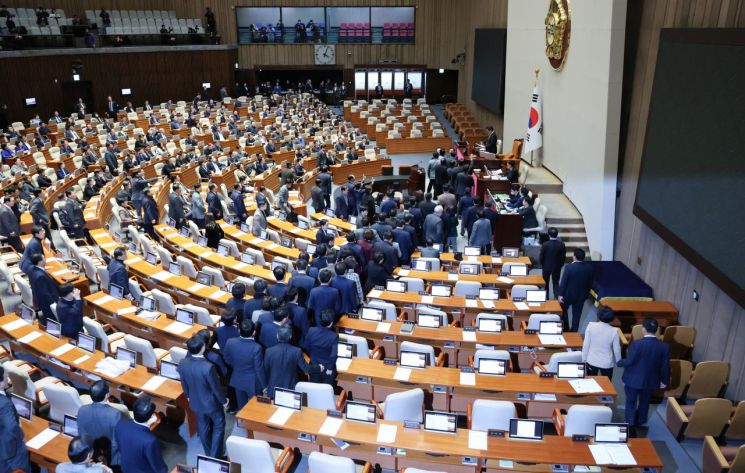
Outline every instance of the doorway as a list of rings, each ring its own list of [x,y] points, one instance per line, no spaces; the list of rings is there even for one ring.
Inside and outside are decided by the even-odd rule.
[[[92,83],[91,81],[67,81],[62,83],[63,99],[65,112],[68,114],[76,112],[75,106],[77,103],[79,98],[82,98],[86,106],[86,114],[92,114],[95,110],[95,105],[93,100]]]

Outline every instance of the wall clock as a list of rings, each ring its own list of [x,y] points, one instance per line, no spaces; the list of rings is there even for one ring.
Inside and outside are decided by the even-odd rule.
[[[545,21],[546,55],[553,69],[559,71],[563,67],[569,49],[571,24],[571,13],[569,5],[569,0],[549,0],[548,12]]]
[[[336,63],[335,47],[332,45],[315,45],[314,56],[316,65],[328,65]]]

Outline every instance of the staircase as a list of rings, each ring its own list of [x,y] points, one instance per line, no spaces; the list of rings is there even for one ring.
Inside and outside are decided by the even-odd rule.
[[[554,218],[547,217],[547,226],[557,228],[559,232],[559,236],[566,246],[566,261],[571,262],[574,250],[578,248],[583,249],[589,258],[590,252],[583,220],[581,217],[575,218],[560,217]]]

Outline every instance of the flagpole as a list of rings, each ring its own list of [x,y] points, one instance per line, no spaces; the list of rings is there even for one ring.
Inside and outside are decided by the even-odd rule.
[[[535,72],[534,89],[537,87],[539,72],[540,74],[540,70],[541,69],[537,68],[533,71]],[[530,166],[533,167],[534,153],[535,149],[531,149],[530,155]]]

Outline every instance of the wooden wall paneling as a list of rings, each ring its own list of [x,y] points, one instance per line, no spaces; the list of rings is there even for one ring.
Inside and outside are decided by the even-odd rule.
[[[697,329],[697,334],[693,357],[694,361],[712,359],[730,361],[731,369],[727,397],[734,400],[745,399],[745,344],[741,343],[745,335],[745,309],[737,304],[650,229],[633,216],[632,212],[644,142],[647,118],[653,82],[660,28],[745,27],[745,0],[659,0],[655,1],[629,0],[630,7],[643,8],[637,25],[631,25],[629,30],[638,36],[637,49],[626,54],[635,54],[633,72],[623,79],[632,82],[631,95],[624,98],[630,110],[625,136],[623,169],[620,176],[621,192],[618,202],[615,257],[625,263],[655,289],[655,298],[670,300],[680,309],[680,321]],[[692,290],[699,292],[699,301],[692,300]],[[642,263],[637,265],[637,257],[641,257]]]

